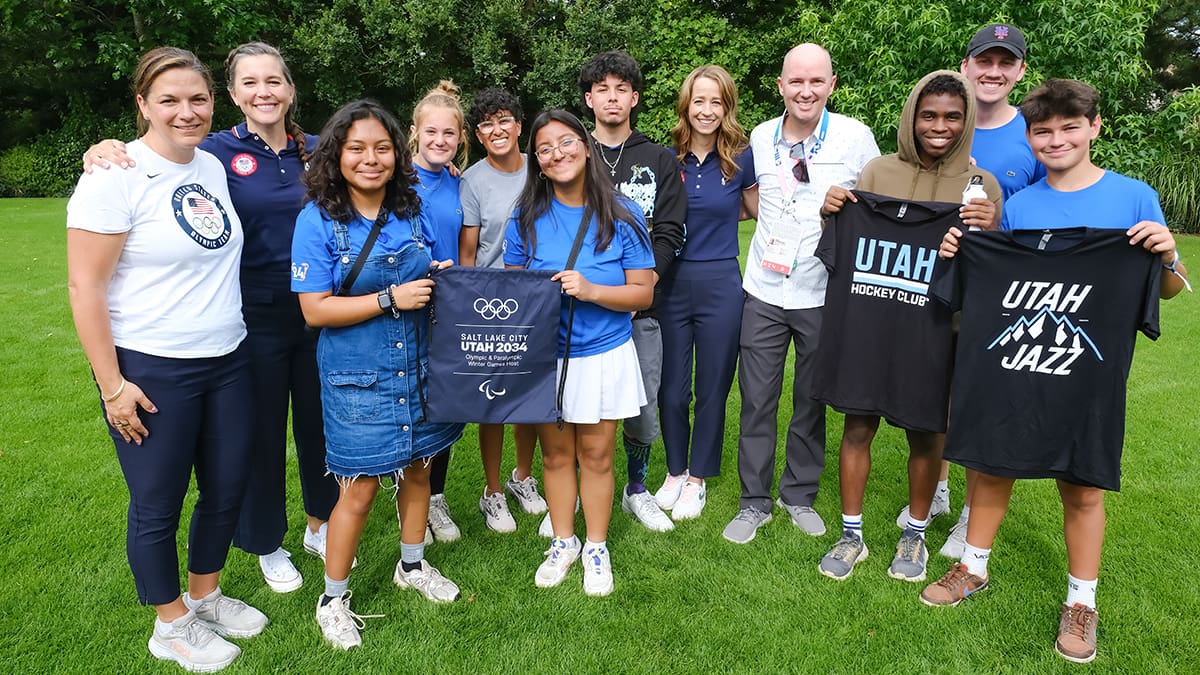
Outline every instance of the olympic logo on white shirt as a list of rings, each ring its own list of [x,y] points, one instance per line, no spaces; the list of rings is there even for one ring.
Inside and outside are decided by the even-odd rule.
[[[488,299],[480,297],[476,299],[473,306],[474,310],[485,320],[490,320],[495,319],[506,320],[515,314],[519,308],[518,302],[512,298],[502,300],[498,298]]]

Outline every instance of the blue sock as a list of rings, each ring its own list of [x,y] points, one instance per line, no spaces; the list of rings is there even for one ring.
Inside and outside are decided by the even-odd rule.
[[[627,468],[628,480],[627,493],[631,495],[646,492],[645,482],[647,474],[650,451],[650,446],[638,446],[626,438],[624,442],[627,455]]]

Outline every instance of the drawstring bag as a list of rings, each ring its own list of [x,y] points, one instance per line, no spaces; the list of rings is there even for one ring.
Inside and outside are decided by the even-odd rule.
[[[558,420],[555,376],[562,295],[560,283],[549,281],[556,271],[465,267],[455,266],[434,272],[435,284],[430,312],[428,388],[425,413],[428,421],[435,423],[546,423]]]

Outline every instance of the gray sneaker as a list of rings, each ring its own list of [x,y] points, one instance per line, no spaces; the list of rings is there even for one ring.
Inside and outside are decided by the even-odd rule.
[[[794,525],[810,536],[821,536],[827,533],[825,525],[818,513],[810,506],[795,506],[787,504],[780,497],[776,503],[781,508],[788,512]]]
[[[157,659],[174,661],[187,670],[193,672],[217,672],[232,663],[241,653],[241,649],[217,635],[207,623],[196,619],[194,612],[189,611],[184,619],[171,623],[169,631],[163,634],[156,625],[148,642],[148,649]]]
[[[224,596],[219,587],[200,601],[200,605],[194,608],[197,619],[205,623],[213,632],[222,637],[247,638],[255,636],[262,632],[269,620],[262,612],[241,601]]]
[[[888,575],[893,578],[911,582],[925,581],[926,575],[927,552],[924,539],[919,532],[907,527],[898,542],[896,555],[889,568]]]
[[[772,515],[751,507],[741,509],[725,528],[723,532],[723,537],[730,542],[740,544],[748,543],[754,539],[759,527],[771,521]]]
[[[435,568],[423,559],[419,568],[410,572],[404,570],[401,562],[397,563],[393,578],[394,584],[403,589],[413,588],[422,594],[428,600],[434,603],[448,603],[459,599],[460,591],[456,584],[445,577]]]
[[[841,538],[834,546],[821,560],[819,564],[819,570],[821,574],[839,581],[847,578],[852,572],[857,563],[868,558],[868,550],[860,535],[850,530],[844,530]]]

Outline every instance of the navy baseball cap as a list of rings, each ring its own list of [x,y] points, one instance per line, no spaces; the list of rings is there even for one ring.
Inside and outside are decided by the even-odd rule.
[[[1006,24],[990,24],[978,30],[967,45],[967,57],[974,57],[989,49],[998,47],[1007,50],[1019,59],[1025,59],[1027,48],[1025,37],[1017,27]]]

